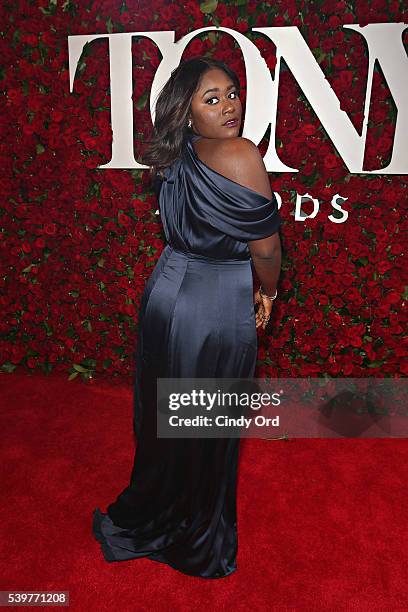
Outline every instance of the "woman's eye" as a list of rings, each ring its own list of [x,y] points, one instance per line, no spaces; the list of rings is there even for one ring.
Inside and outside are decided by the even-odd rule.
[[[238,92],[236,91],[231,91],[229,95],[233,94],[234,95],[234,99],[236,99],[237,96],[238,98]],[[207,100],[207,105],[209,102],[210,104],[212,100],[217,100],[219,99],[215,96]]]

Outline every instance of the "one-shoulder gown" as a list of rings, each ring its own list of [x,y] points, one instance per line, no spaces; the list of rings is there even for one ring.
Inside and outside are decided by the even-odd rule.
[[[96,508],[93,515],[93,532],[107,561],[118,561],[144,557],[164,563],[186,574],[206,578],[221,578],[237,569],[237,530],[236,491],[239,438],[158,438],[156,431],[156,378],[250,378],[254,376],[257,350],[251,259],[247,241],[267,237],[278,231],[281,221],[275,196],[270,199],[222,175],[200,160],[192,144],[200,136],[189,136],[178,159],[168,168],[157,192],[161,219],[167,243],[147,283],[141,300],[137,343],[133,425],[136,438],[136,450],[129,484],[107,508],[107,514]]]

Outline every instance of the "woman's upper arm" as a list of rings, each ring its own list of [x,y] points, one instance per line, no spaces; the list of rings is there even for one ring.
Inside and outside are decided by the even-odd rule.
[[[272,192],[267,172],[261,155],[256,145],[249,140],[244,138],[230,139],[224,148],[232,150],[229,156],[225,151],[225,167],[228,168],[229,178],[254,190],[269,199],[272,199]],[[272,257],[281,247],[279,233],[275,233],[267,237],[260,239],[248,241],[248,246],[252,257],[257,257],[262,259]]]
[[[220,139],[211,152],[211,159],[206,162],[213,169],[230,179],[261,194],[270,201],[273,197],[268,175],[261,155],[256,145],[251,141],[245,138],[238,137],[229,139]],[[277,230],[275,233],[265,238],[248,241],[248,245],[252,257],[257,257],[263,259],[274,257],[281,247],[279,234]]]

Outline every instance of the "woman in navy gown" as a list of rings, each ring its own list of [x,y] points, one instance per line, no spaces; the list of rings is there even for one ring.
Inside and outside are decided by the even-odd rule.
[[[281,252],[279,233],[280,219],[276,199],[272,193],[263,160],[255,144],[240,135],[242,115],[238,76],[223,63],[203,57],[182,61],[163,88],[157,100],[153,134],[142,161],[151,168],[158,197],[160,214],[167,243],[146,285],[141,302],[136,353],[136,376],[134,398],[134,429],[136,436],[136,450],[129,484],[108,507],[106,513],[94,509],[93,530],[107,562],[145,557],[164,563],[188,575],[209,578],[225,577],[236,570],[237,540],[236,490],[239,438],[197,439],[157,438],[156,382],[158,378],[250,378],[254,376],[257,351],[257,327],[266,325],[271,312],[280,270]],[[253,293],[252,263],[261,283],[260,290]]]

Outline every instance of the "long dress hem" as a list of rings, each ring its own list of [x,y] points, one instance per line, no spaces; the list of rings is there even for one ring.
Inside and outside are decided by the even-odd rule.
[[[114,527],[117,533],[125,531],[113,525],[108,515],[104,513],[97,506],[93,513],[93,523],[92,527],[95,538],[99,543],[104,557],[107,562],[129,561],[135,558],[144,558],[161,563],[166,564],[182,574],[205,579],[216,579],[229,576],[237,570],[237,562],[229,569],[222,573],[222,572],[211,575],[204,575],[199,573],[195,573],[179,567],[165,558],[165,548],[155,553],[145,554],[134,554],[122,559],[118,558],[114,553],[112,547],[104,534],[102,525],[109,523]]]

